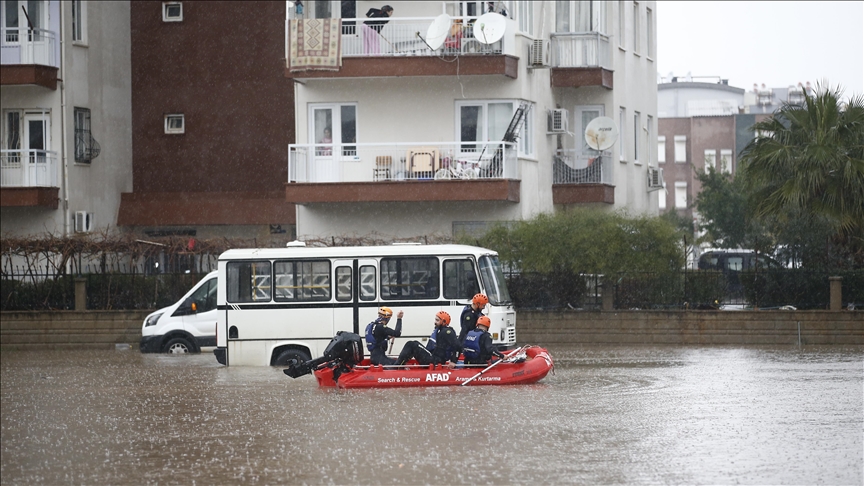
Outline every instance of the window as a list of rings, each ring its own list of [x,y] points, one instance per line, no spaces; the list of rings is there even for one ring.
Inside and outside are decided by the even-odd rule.
[[[468,259],[459,259],[457,260],[445,260],[443,265],[444,279],[444,298],[454,300],[471,299],[479,290],[475,269],[472,261]]]
[[[352,276],[352,271],[351,267],[345,266],[336,267],[335,278],[336,276],[336,300],[342,302],[347,301],[351,301],[353,296],[352,285],[353,281]]]
[[[457,102],[456,112],[458,117],[456,125],[458,131],[457,138],[460,142],[482,142],[487,141],[498,142],[502,140],[518,106],[516,101],[468,101],[466,102]],[[533,124],[530,120],[532,113],[530,107],[526,115],[526,121],[517,143],[519,154],[529,154],[533,152]],[[473,152],[482,150],[481,144],[462,143],[461,152]]]
[[[274,301],[284,302],[329,301],[331,293],[330,270],[330,260],[324,260],[314,261],[308,260],[300,261],[278,261],[274,263]]]
[[[587,0],[583,0],[576,2],[572,2],[565,0],[558,0],[555,2],[556,8],[555,14],[556,20],[556,32],[598,32],[606,34],[606,3],[603,1]]]
[[[687,209],[687,182],[675,182],[675,207],[678,209]]]
[[[315,157],[331,157],[334,153],[343,157],[356,157],[357,153],[356,143],[357,123],[357,104],[338,104],[314,105],[310,107],[310,125],[312,129],[310,133],[310,144],[322,144],[315,147]]]
[[[439,295],[439,263],[436,257],[399,257],[397,258],[382,258],[380,264],[381,300],[420,299],[436,299]]]
[[[266,262],[229,262],[226,267],[227,281],[227,302],[241,303],[246,302],[269,302],[271,298],[271,263]]]
[[[619,116],[619,126],[621,130],[621,133],[619,133],[619,160],[622,162],[626,162],[626,142],[625,131],[626,111],[625,107],[620,107]]]
[[[534,2],[532,1],[520,0],[515,2],[516,14],[520,31],[531,36],[535,35],[533,27],[534,21],[534,14],[533,10]]]
[[[3,119],[4,125],[3,133],[4,135],[4,143],[2,147],[4,150],[17,151],[21,150],[21,129],[22,113],[19,111],[6,111]],[[19,155],[9,154],[12,157],[16,157],[16,162]]]
[[[191,303],[195,303],[196,307],[195,312],[200,313],[207,312],[216,309],[217,299],[217,278],[212,278],[205,283],[194,292],[190,297]]]
[[[91,163],[92,158],[93,139],[91,133],[91,113],[89,109],[74,107],[74,114],[75,152],[75,163]]]
[[[626,4],[625,0],[619,0],[618,5],[618,44],[620,49],[626,49],[626,19],[625,14],[626,10],[625,6]]]
[[[649,144],[648,148],[647,157],[649,165],[652,163],[650,156],[651,151],[650,149],[650,145],[654,139],[653,136],[654,129],[653,128],[653,118],[650,114],[647,117],[646,129],[647,127],[647,139]]]
[[[72,38],[73,42],[80,43],[86,42],[85,36],[86,32],[86,23],[84,3],[82,0],[73,0],[71,5],[72,9]]]
[[[633,50],[634,54],[639,54],[640,42],[640,27],[639,2],[633,2]]]
[[[533,136],[534,128],[534,115],[533,104],[531,104],[524,114],[524,122],[520,131],[519,137],[517,142],[519,154],[521,156],[531,157],[534,156],[534,140]]]
[[[163,2],[163,22],[179,22],[183,20],[183,15],[182,2]]]
[[[720,152],[720,171],[727,174],[732,174],[732,165],[733,161],[732,154],[732,150],[726,149],[722,149]]]
[[[646,22],[647,44],[647,56],[653,59],[655,56],[655,48],[654,46],[655,42],[653,13],[652,9],[648,8],[646,10]]]
[[[686,150],[686,136],[676,135],[674,138],[674,155],[676,163],[684,163],[687,161]]]
[[[371,301],[376,300],[376,267],[369,265],[360,266],[359,272],[360,282],[360,300],[365,301]]]
[[[164,129],[166,134],[181,134],[185,133],[185,120],[183,114],[171,114],[165,115],[164,122],[165,126]]]
[[[658,163],[666,163],[666,136],[659,136],[657,140],[658,158]]]
[[[642,130],[641,127],[641,113],[637,112],[634,112],[634,158],[634,163],[639,163],[639,157],[640,135]]]
[[[706,149],[704,152],[704,168],[707,173],[709,167],[716,169],[716,149]]]
[[[659,209],[666,209],[667,206],[666,201],[667,195],[665,190],[659,190],[658,192],[657,190],[658,198],[658,205]]]

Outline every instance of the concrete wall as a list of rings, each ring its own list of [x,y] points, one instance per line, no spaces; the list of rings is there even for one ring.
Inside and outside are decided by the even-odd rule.
[[[522,344],[565,345],[798,345],[798,322],[803,345],[864,345],[864,312],[800,311],[756,311],[752,312],[664,311],[568,312],[519,311],[518,317],[517,341]],[[107,348],[119,343],[137,344],[140,340],[142,320],[150,311],[59,311],[55,312],[0,312],[0,346],[4,349],[34,349],[74,347]]]

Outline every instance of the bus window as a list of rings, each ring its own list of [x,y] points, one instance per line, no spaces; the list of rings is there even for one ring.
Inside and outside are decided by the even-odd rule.
[[[365,265],[360,267],[359,271],[360,275],[360,300],[367,301],[372,301],[376,299],[376,291],[375,287],[376,283],[376,270],[374,266],[369,265]]]
[[[350,301],[352,298],[352,277],[351,275],[352,271],[351,267],[344,266],[336,267],[336,301]]]
[[[496,305],[506,305],[511,303],[511,301],[501,267],[497,256],[484,256],[479,259],[480,275],[483,282],[486,294],[491,304]]]
[[[226,269],[227,273],[227,302],[263,302],[271,300],[271,285],[270,262],[241,261],[243,262],[229,262]]]
[[[278,261],[274,263],[275,284],[275,300],[280,302],[291,301],[329,301],[331,297],[330,260],[314,261]]]
[[[445,260],[443,264],[444,282],[444,298],[454,300],[470,299],[479,292],[474,265],[470,259],[460,259],[456,260]]]
[[[381,299],[386,300],[411,299],[438,299],[439,291],[438,287],[439,279],[439,264],[437,257],[398,257],[396,258],[382,258],[380,263],[381,281]]]
[[[728,256],[726,263],[726,269],[733,271],[741,271],[743,268],[744,257],[736,256]]]

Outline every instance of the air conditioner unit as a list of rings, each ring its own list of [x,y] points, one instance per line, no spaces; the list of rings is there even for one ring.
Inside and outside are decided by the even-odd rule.
[[[93,219],[91,213],[84,211],[76,211],[74,218],[74,231],[77,233],[89,233],[92,229],[92,223]]]
[[[547,133],[564,133],[568,131],[568,120],[569,118],[567,109],[553,109],[549,110],[548,119],[548,124]]]
[[[529,54],[528,59],[530,68],[535,68],[550,67],[550,57],[551,45],[548,40],[540,39],[536,39],[529,45]]]
[[[648,167],[648,189],[660,189],[664,187],[663,169],[659,168],[654,168]]]

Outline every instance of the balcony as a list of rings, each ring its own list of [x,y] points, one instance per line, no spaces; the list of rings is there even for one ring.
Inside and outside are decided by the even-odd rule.
[[[518,58],[515,53],[515,22],[508,20],[507,28],[503,39],[491,44],[483,44],[474,38],[473,32],[475,17],[455,17],[449,35],[439,49],[432,51],[424,40],[429,26],[435,18],[422,17],[406,18],[390,18],[379,33],[363,24],[370,19],[341,19],[341,67],[336,71],[309,70],[293,72],[286,67],[286,76],[299,79],[324,78],[478,75],[502,75],[515,79],[518,74]],[[289,43],[288,52],[295,52],[290,36],[290,19],[286,25],[286,37]],[[470,62],[459,63],[453,62],[453,57],[470,55]]]
[[[553,204],[574,204],[597,203],[614,204],[614,187],[612,177],[612,160],[611,153],[604,152],[598,156],[585,156],[572,149],[570,150],[558,150],[553,160]]]
[[[286,201],[298,204],[341,202],[450,201],[519,201],[519,167],[513,144],[501,142],[447,142],[435,143],[350,144],[293,144],[289,146],[289,183],[286,187]]]
[[[55,32],[41,29],[15,28],[1,28],[0,33],[2,40],[0,44],[0,63],[2,63],[2,74],[0,74],[0,85],[37,85],[56,91],[57,77]]]
[[[613,89],[613,76],[610,46],[608,37],[598,32],[586,33],[552,33],[551,38],[551,75],[553,87],[568,87],[601,86],[608,89]]]
[[[57,171],[57,156],[55,152],[36,150],[0,150],[0,186],[2,194],[0,198],[0,206],[7,207],[34,207],[38,206],[56,209],[58,205],[58,199],[59,189]]]

